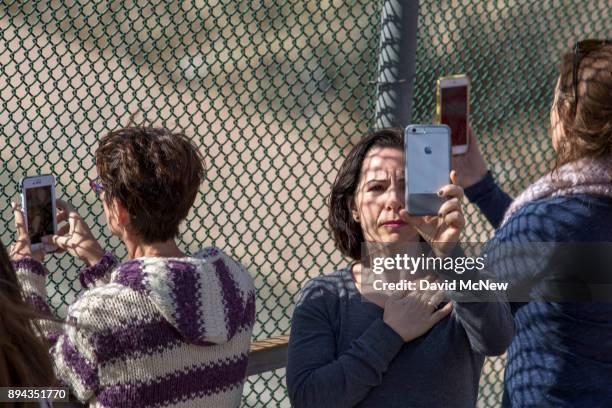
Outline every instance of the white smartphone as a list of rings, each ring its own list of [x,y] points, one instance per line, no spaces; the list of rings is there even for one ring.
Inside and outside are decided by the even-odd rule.
[[[52,235],[57,233],[55,181],[53,175],[41,175],[39,176],[26,177],[21,180],[21,189],[22,207],[24,214],[26,225],[30,240],[32,251],[36,251],[43,249],[47,252],[55,251],[56,247],[52,245],[46,245],[42,243],[41,238],[46,235]]]
[[[408,125],[405,130],[405,176],[406,184],[405,195],[406,209],[410,215],[434,215],[438,213],[440,207],[445,200],[437,194],[440,188],[450,183],[451,159],[451,143],[450,130],[447,125]]]
[[[468,144],[467,131],[469,123],[469,103],[470,83],[469,78],[465,75],[453,75],[439,78],[437,83],[436,108],[437,123],[445,124],[449,126],[451,131],[452,149],[452,154],[456,155],[466,153],[468,149]]]

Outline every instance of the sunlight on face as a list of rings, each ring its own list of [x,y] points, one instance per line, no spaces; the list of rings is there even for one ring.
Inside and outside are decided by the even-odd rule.
[[[375,148],[369,151],[364,160],[361,171],[360,180],[355,195],[353,216],[361,225],[366,241],[373,242],[383,242],[418,241],[419,237],[415,229],[401,220],[400,212],[405,206],[405,197],[404,154],[402,150],[391,148]]]

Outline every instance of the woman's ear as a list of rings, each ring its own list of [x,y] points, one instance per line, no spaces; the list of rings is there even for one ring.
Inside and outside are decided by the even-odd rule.
[[[117,220],[121,227],[125,227],[129,225],[130,219],[129,214],[123,205],[115,198],[113,201],[112,206],[112,210],[115,215],[117,218]]]
[[[356,209],[354,203],[355,202],[350,202],[349,205],[349,209],[351,212],[352,217],[355,222],[360,223],[360,218],[359,213]]]

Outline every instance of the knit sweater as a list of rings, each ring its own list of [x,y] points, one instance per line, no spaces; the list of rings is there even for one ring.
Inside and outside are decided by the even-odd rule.
[[[255,296],[252,278],[242,266],[216,248],[206,248],[194,257],[180,258],[142,257],[121,264],[108,252],[97,265],[81,270],[80,281],[86,289],[68,310],[67,322],[63,325],[46,324],[44,332],[53,345],[51,352],[58,378],[69,387],[78,398],[93,407],[235,407],[239,405],[247,368],[250,340],[255,317]],[[29,302],[42,312],[51,313],[46,301],[45,284],[46,269],[30,257],[14,263],[24,294]]]

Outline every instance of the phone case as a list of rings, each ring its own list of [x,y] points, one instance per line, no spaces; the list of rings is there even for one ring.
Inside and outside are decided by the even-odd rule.
[[[405,199],[406,208],[409,214],[422,216],[427,215],[436,215],[445,199],[436,195],[439,189],[450,182],[451,152],[450,129],[445,125],[409,125],[405,131],[405,178],[406,182]],[[434,148],[444,150],[439,152],[431,159],[427,159],[427,155],[432,154],[432,143]],[[420,162],[412,163],[418,156],[422,158]],[[423,154],[419,153],[423,148]],[[415,166],[419,168],[410,168]]]
[[[438,78],[436,85],[436,110],[435,114],[434,123],[441,124],[441,84],[443,81],[455,79],[461,79],[466,78],[468,82],[467,85],[467,125],[469,126],[470,98],[470,92],[471,84],[470,79],[467,75],[463,74],[457,74]],[[468,148],[467,144],[465,145],[457,145],[451,147],[451,154],[462,154],[466,153]],[[457,151],[453,150],[457,149]]]
[[[29,214],[26,190],[30,188],[36,188],[35,186],[25,187],[26,181],[28,181],[44,177],[50,177],[51,181],[50,185],[47,181],[42,183],[41,186],[49,186],[51,191],[50,197],[51,211],[51,218],[53,225],[53,234],[57,234],[57,227],[56,212],[57,210],[56,203],[55,180],[53,175],[45,174],[46,175],[31,176],[22,178],[19,184],[21,195],[21,204],[25,219],[26,229],[30,235]],[[47,252],[52,252],[57,248],[52,245],[46,245],[42,243],[36,243],[32,242],[31,247],[32,251],[36,251],[43,249]]]
[[[456,74],[458,75],[453,75],[441,77],[437,79],[436,86],[436,111],[434,120],[436,124],[440,124],[441,118],[441,82],[446,80],[453,79],[460,79],[465,78],[470,79],[464,74]],[[468,82],[468,91],[467,89],[468,99],[467,101],[468,113],[470,109],[470,102],[469,98],[470,92],[470,82]]]

